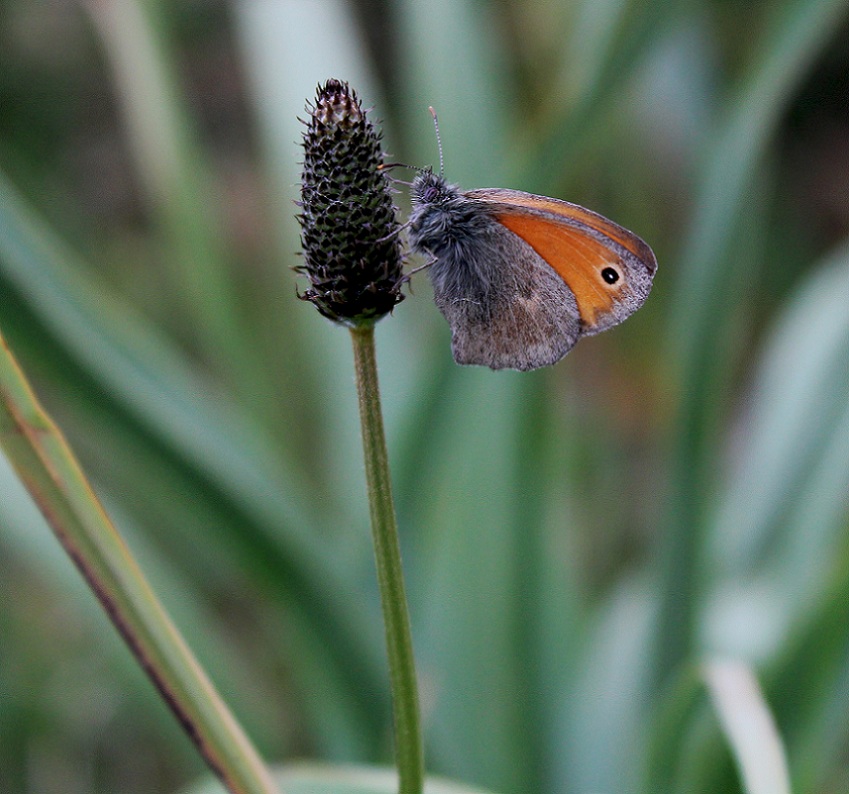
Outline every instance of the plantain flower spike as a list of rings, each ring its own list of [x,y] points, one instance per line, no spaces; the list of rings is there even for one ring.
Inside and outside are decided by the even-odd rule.
[[[375,322],[388,313],[402,300],[403,258],[390,180],[382,168],[381,134],[374,129],[355,92],[344,82],[332,79],[318,87],[315,105],[307,105],[306,131],[303,137],[304,154],[299,217],[304,263],[295,269],[309,276],[310,286],[300,297],[313,303],[324,317],[351,326]]]

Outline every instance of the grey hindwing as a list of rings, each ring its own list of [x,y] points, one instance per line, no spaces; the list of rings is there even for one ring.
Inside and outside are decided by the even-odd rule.
[[[561,277],[526,243],[484,212],[480,212],[472,226],[463,225],[463,234],[438,251],[430,272],[436,304],[447,319],[452,330],[452,350],[457,363],[483,365],[495,369],[529,370],[554,363],[568,353],[582,333],[576,299]]]

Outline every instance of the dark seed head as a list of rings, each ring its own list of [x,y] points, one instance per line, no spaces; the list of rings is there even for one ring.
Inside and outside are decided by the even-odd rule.
[[[315,107],[307,106],[308,117],[303,141],[304,153],[299,220],[304,264],[296,269],[308,275],[311,286],[301,297],[312,302],[324,316],[336,321],[353,325],[376,320],[389,312],[404,297],[401,292],[403,259],[398,233],[399,229],[388,176],[380,169],[383,159],[379,134],[368,119],[355,92],[341,81],[330,80],[318,87]]]

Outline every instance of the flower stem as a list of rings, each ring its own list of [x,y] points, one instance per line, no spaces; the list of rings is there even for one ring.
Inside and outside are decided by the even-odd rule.
[[[424,773],[423,749],[412,639],[405,590],[380,401],[374,342],[374,324],[368,323],[351,329],[353,346],[371,521],[378,579],[384,620],[393,704],[396,760],[399,776],[399,794],[422,794]]]

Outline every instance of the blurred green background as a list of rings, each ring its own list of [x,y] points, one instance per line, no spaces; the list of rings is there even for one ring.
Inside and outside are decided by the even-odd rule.
[[[438,159],[428,104],[439,111],[447,177],[465,187],[506,186],[562,197],[604,213],[649,241],[660,262],[652,296],[626,325],[582,343],[559,365],[527,375],[456,367],[424,274],[414,278],[412,294],[378,328],[378,355],[422,690],[430,771],[503,792],[738,792],[742,790],[699,676],[699,663],[719,656],[745,660],[756,671],[786,744],[795,791],[830,794],[849,791],[849,4],[845,0],[484,2],[480,0],[263,0],[179,2],[0,0],[0,326],[176,621],[267,758],[383,762],[391,758],[387,680],[371,551],[348,335],[295,298],[299,121],[320,80],[349,80],[382,124],[390,158],[424,166]],[[204,772],[202,764],[0,457],[0,791],[9,794],[173,792]]]

